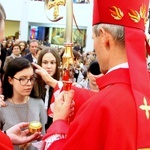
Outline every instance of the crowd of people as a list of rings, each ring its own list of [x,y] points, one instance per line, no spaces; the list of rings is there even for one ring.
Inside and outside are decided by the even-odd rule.
[[[0,140],[0,149],[19,149],[24,148],[31,150],[35,149],[44,150],[80,150],[84,149],[91,150],[91,149],[98,150],[125,150],[150,149],[150,94],[150,81],[146,58],[146,52],[150,53],[150,47],[146,41],[145,33],[144,32],[145,28],[146,12],[148,12],[149,0],[140,0],[135,3],[133,0],[129,3],[125,1],[121,3],[116,0],[106,0],[106,4],[101,0],[94,0],[93,17],[93,30],[94,51],[80,54],[79,50],[73,49],[74,61],[74,65],[72,70],[74,77],[72,86],[70,91],[64,91],[62,79],[62,57],[64,53],[64,48],[60,49],[54,48],[50,46],[39,45],[39,41],[32,39],[27,48],[25,42],[17,40],[13,44],[9,41],[10,48],[6,48],[6,45],[2,47],[4,56],[1,52],[1,57],[5,56],[2,62],[1,73],[2,88],[0,98],[0,128],[4,133],[0,132],[0,139],[6,139],[6,141]],[[29,122],[37,120],[42,123],[42,131],[31,135],[28,128]],[[3,31],[6,15],[2,5],[0,5],[0,23],[1,31]],[[132,13],[134,10],[141,15],[136,22]],[[115,10],[121,14],[116,17]],[[132,12],[128,12],[130,7]],[[41,132],[44,135],[41,138]]]
[[[62,63],[65,47],[59,48],[55,48],[48,45],[40,44],[42,43],[35,39],[33,39],[27,42],[18,39],[14,40],[5,38],[1,43],[1,76],[0,107],[1,105],[0,114],[0,130],[7,130],[11,127],[21,122],[30,122],[35,120],[41,122],[42,126],[42,134],[45,134],[46,130],[49,128],[53,121],[53,119],[48,113],[50,107],[53,100],[53,95],[55,86],[55,82],[49,85],[38,75],[34,73],[35,68],[31,64],[33,63],[37,64],[43,68],[54,80],[59,81],[62,79]],[[91,90],[99,91],[96,82],[97,75],[100,74],[99,66],[96,60],[96,55],[94,51],[85,53],[81,53],[84,51],[80,51],[80,47],[78,48],[76,43],[73,48],[74,67],[72,71],[74,75],[74,83],[73,83],[76,87],[85,88]],[[19,145],[13,144],[14,149],[26,148],[30,149],[34,149],[30,142],[28,143]],[[98,74],[93,73],[91,67],[98,70]],[[96,66],[92,66],[95,62]],[[11,118],[15,118],[12,121]]]

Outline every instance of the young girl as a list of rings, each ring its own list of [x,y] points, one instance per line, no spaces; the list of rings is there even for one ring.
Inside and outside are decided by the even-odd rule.
[[[59,68],[61,59],[60,60],[60,56],[57,50],[57,49],[50,47],[46,47],[41,51],[39,55],[37,64],[39,65],[47,71],[50,76],[57,80],[61,79],[60,78],[60,72]],[[49,110],[48,109],[50,106],[52,96],[53,92],[53,88],[50,86],[45,84],[45,83],[40,76],[38,76],[37,83],[35,85],[36,90],[38,94],[38,97],[43,99],[43,100],[45,104],[45,110]],[[52,122],[52,118],[48,117],[48,121],[45,127],[47,130],[49,126],[50,126]],[[37,84],[39,85],[36,85]]]
[[[42,100],[40,99],[36,99],[29,96],[32,96],[32,92],[33,86],[36,80],[34,76],[34,71],[30,63],[27,59],[23,58],[16,58],[9,63],[4,76],[3,87],[3,93],[7,107],[1,107],[0,110],[0,127],[2,130],[6,130],[14,125],[19,123],[21,122],[25,122],[38,121],[42,123],[42,132],[44,135],[45,131],[45,125],[47,118],[46,112],[44,108],[44,104]],[[17,150],[20,148],[24,148],[28,147],[29,150],[34,149],[31,145],[31,144],[27,143],[29,144],[18,146],[19,145],[14,145],[14,149]]]

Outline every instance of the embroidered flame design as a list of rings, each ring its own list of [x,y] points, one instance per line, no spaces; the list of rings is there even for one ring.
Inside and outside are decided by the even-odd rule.
[[[140,14],[141,18],[145,19],[146,15],[146,5],[142,4],[142,6],[140,8]]]
[[[121,20],[124,15],[120,8],[118,8],[115,6],[113,6],[113,7],[109,9],[113,18],[117,20]]]
[[[138,12],[131,9],[129,13],[128,13],[132,20],[137,23],[140,21],[140,14]]]
[[[144,19],[145,24],[147,22],[146,11],[146,5],[142,4],[142,6],[140,8],[140,15],[142,19]]]

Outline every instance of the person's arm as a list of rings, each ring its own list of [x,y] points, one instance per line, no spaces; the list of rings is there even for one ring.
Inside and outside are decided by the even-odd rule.
[[[37,132],[33,134],[29,135],[29,128],[28,130],[29,123],[22,122],[22,123],[17,124],[13,126],[4,132],[5,134],[6,132],[7,137],[8,135],[13,144],[18,145],[22,144],[27,143],[34,140],[39,139],[42,137],[40,132]]]
[[[4,95],[1,95],[0,93],[0,107],[4,107],[7,106],[7,105],[4,100]]]
[[[62,91],[58,96],[55,101],[54,110],[53,118],[53,122],[52,124],[47,131],[47,132],[42,139],[43,140],[39,143],[34,144],[35,147],[41,147],[47,149],[52,144],[56,141],[60,140],[65,140],[68,132],[69,126],[69,119],[72,114],[73,114],[74,110],[74,104],[73,99],[72,101],[74,95],[74,91],[72,90],[68,91]]]
[[[57,86],[58,81],[56,80],[48,74],[48,72],[40,66],[34,63],[32,63],[32,64],[35,69],[35,73],[41,76],[41,77],[46,84],[54,88],[55,88],[56,84]]]

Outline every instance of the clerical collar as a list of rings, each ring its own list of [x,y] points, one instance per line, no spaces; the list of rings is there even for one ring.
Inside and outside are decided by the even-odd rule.
[[[124,63],[123,63],[116,66],[110,69],[106,74],[114,70],[121,68],[129,68],[128,62]]]

